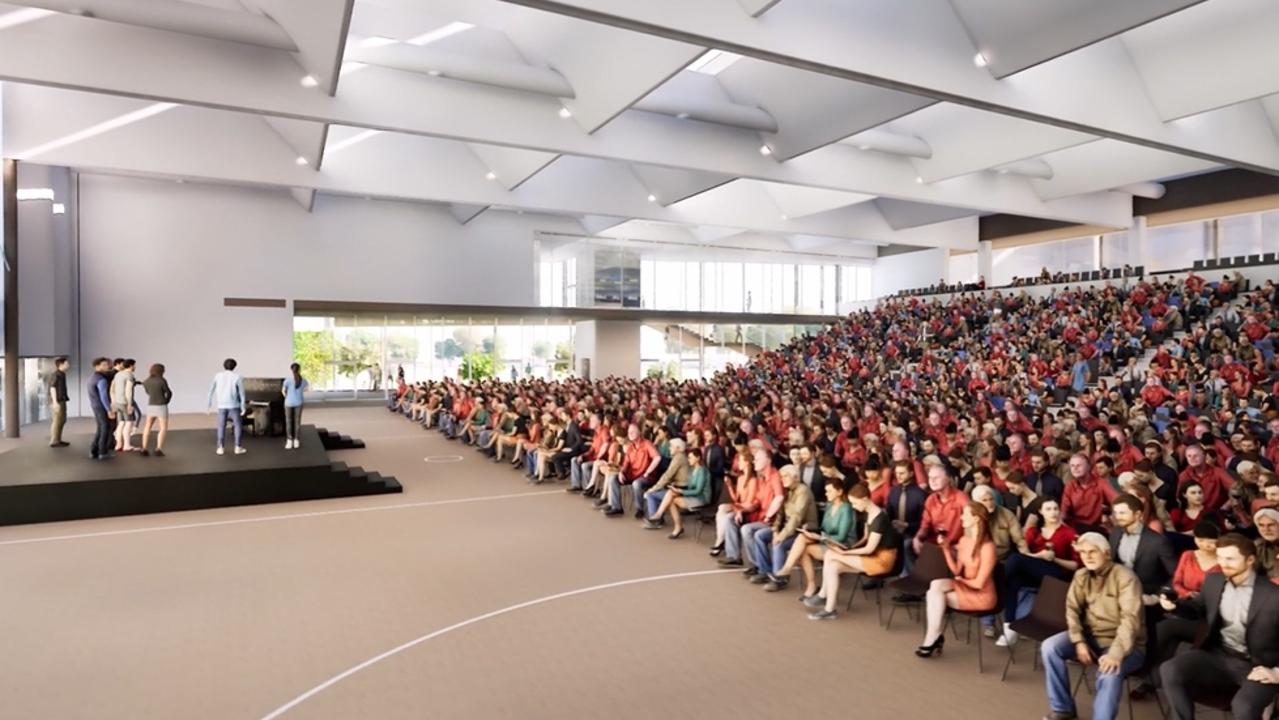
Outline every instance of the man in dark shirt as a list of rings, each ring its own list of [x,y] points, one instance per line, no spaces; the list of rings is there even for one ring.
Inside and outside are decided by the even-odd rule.
[[[89,380],[87,387],[90,407],[93,413],[96,427],[94,439],[89,456],[96,460],[104,460],[112,457],[111,449],[113,424],[108,414],[110,410],[109,385],[107,374],[111,367],[111,361],[107,358],[98,357],[93,362],[94,371]]]
[[[1025,485],[1038,496],[1045,496],[1060,502],[1064,488],[1062,480],[1053,472],[1046,451],[1038,450],[1030,454],[1031,472],[1024,475]]]
[[[55,361],[55,370],[49,377],[47,389],[49,395],[50,405],[51,430],[50,435],[50,447],[66,447],[70,444],[62,440],[62,433],[65,425],[67,403],[69,399],[67,387],[66,372],[69,360],[65,357],[57,357]]]

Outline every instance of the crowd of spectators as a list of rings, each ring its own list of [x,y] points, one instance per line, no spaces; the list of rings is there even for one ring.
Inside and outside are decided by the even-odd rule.
[[[1050,272],[1047,267],[1043,267],[1039,275],[1023,277],[1017,276],[1012,277],[1010,283],[1002,288],[1015,288],[1083,282],[1090,280],[1126,280],[1144,275],[1144,269],[1126,264],[1120,268],[1104,268],[1096,272],[1095,276],[1090,272]],[[948,283],[943,277],[937,283],[925,287],[904,289],[895,294],[898,297],[925,296],[929,295],[981,291],[988,289],[985,277],[980,275],[975,282]]]
[[[1094,718],[1114,718],[1126,675],[1135,678],[1136,699],[1162,688],[1175,717],[1193,717],[1193,699],[1223,692],[1235,718],[1259,718],[1279,691],[1279,475],[1279,362],[1276,358],[1279,290],[1271,280],[1249,292],[1228,278],[1214,284],[1192,274],[1182,279],[1059,289],[1045,298],[1001,290],[940,299],[893,298],[701,382],[624,378],[457,382],[448,379],[401,386],[391,408],[524,472],[532,483],[562,478],[606,518],[633,514],[650,531],[668,527],[671,540],[683,537],[685,512],[716,528],[710,555],[771,593],[787,590],[795,566],[803,571],[802,598],[812,620],[835,619],[841,575],[861,573],[873,582],[909,572],[928,553],[940,553],[950,576],[930,582],[921,600],[927,627],[916,654],[931,658],[944,650],[944,623],[951,612],[982,616],[983,632],[1007,648],[1022,641],[1006,624],[1028,614],[1046,578],[1069,582],[1064,632],[1041,643],[1051,718],[1074,718],[1075,705],[1065,676],[1067,659],[1097,668]]]

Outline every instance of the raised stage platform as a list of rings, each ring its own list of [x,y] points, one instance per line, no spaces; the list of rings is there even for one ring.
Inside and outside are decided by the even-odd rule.
[[[215,455],[213,429],[170,431],[164,457],[144,457],[134,453],[122,453],[107,462],[88,459],[89,436],[70,436],[71,448],[54,449],[42,444],[21,447],[0,454],[0,525],[7,525],[293,501],[402,492],[398,480],[332,460],[328,450],[363,446],[362,442],[304,424],[299,435],[303,447],[286,451],[282,437],[244,437],[245,455]]]

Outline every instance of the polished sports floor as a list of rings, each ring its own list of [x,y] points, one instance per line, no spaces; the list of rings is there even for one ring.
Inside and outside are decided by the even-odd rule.
[[[859,596],[852,611],[826,623],[807,620],[795,588],[772,595],[717,567],[706,551],[714,531],[673,541],[631,519],[606,519],[561,484],[528,485],[522,475],[376,407],[309,408],[305,420],[364,439],[368,448],[333,453],[334,458],[400,479],[404,494],[0,528],[0,717],[29,719],[500,718],[700,718],[856,717],[861,718],[1038,718],[1046,709],[1041,673],[1031,671],[1031,644],[1024,643],[1005,683],[998,679],[1006,655],[985,641],[985,674],[978,675],[976,647],[950,636],[943,657],[923,660],[912,655],[923,630],[900,610],[890,631],[877,626],[874,604]],[[205,416],[179,416],[174,427],[193,428],[211,424]],[[1153,701],[1135,704],[1137,718],[1159,717]],[[24,442],[45,442],[42,428],[31,428]],[[86,437],[72,434],[72,452],[87,449]],[[1091,717],[1086,689],[1081,691],[1081,717]]]

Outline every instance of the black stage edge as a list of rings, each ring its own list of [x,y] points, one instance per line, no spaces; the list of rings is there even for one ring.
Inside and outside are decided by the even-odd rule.
[[[0,526],[103,517],[403,492],[397,479],[329,460],[328,448],[363,447],[362,442],[304,424],[300,430],[301,449],[285,450],[283,437],[244,437],[247,454],[235,456],[228,445],[226,455],[216,456],[214,430],[186,430],[169,432],[165,458],[145,457],[125,452],[106,462],[88,459],[89,436],[70,436],[71,447],[56,449],[41,444],[25,446],[0,454]]]

